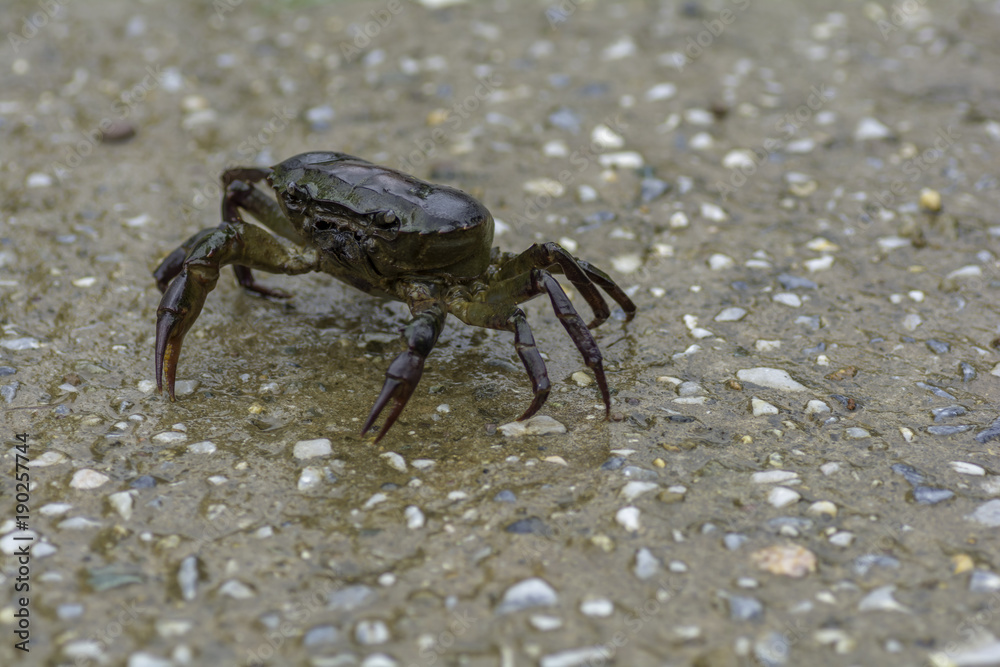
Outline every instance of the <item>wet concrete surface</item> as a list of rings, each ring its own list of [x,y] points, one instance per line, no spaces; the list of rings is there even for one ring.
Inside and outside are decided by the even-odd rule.
[[[1,72],[0,383],[4,428],[0,663],[33,665],[700,665],[1000,665],[1000,462],[993,424],[1000,412],[997,144],[1000,139],[998,12],[991,3],[487,2],[436,8],[410,2],[220,3],[68,3],[51,16],[36,2],[10,2],[0,9],[8,33]],[[448,323],[401,420],[378,445],[358,434],[396,353],[406,307],[366,296],[323,275],[257,277],[296,296],[286,302],[243,293],[227,269],[188,337],[179,363],[182,394],[173,404],[154,391],[153,330],[160,295],[150,271],[187,236],[218,223],[219,173],[236,164],[265,165],[314,149],[342,151],[462,189],[481,199],[500,222],[496,243],[511,252],[551,239],[612,274],[639,305],[633,322],[614,317],[596,330],[614,397],[609,422],[579,354],[542,298],[524,305],[555,386],[543,413],[567,427],[564,434],[505,437],[498,427],[518,417],[532,396],[509,334]],[[16,650],[16,450],[18,433],[29,433],[30,654]]]

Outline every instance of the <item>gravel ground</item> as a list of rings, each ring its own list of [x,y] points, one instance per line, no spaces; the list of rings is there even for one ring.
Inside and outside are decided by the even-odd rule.
[[[603,665],[1000,665],[1000,293],[997,147],[1000,140],[1000,8],[989,2],[540,2],[307,2],[39,3],[16,0],[0,7],[7,35],[0,76],[0,322],[0,402],[2,413],[0,663],[24,665],[598,666]],[[183,238],[218,223],[219,174],[231,165],[269,165],[311,148],[346,152],[465,190],[483,201],[498,220],[497,243],[507,251],[550,239],[610,272],[640,306],[628,324],[619,311],[596,331],[612,387],[612,420],[605,421],[597,389],[550,307],[539,299],[525,306],[555,386],[543,414],[524,435],[506,434],[532,394],[509,335],[449,322],[402,419],[378,445],[358,434],[395,354],[406,307],[360,294],[324,275],[257,277],[296,296],[280,302],[246,294],[225,274],[185,343],[176,403],[155,393],[152,331],[160,296],[150,272]],[[15,504],[17,454],[29,457],[27,509]],[[30,537],[29,592],[18,592],[20,537]],[[23,607],[29,611],[30,653],[16,650]]]

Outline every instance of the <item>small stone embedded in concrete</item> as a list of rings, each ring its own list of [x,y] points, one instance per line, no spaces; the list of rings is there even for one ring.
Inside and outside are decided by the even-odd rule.
[[[896,587],[895,585],[887,585],[875,589],[867,595],[859,602],[858,611],[895,611],[905,613],[912,613],[909,609],[895,600],[892,594]]]
[[[407,472],[407,464],[403,457],[398,453],[389,451],[381,454],[382,458],[386,459],[389,466],[400,472]]]
[[[554,588],[543,579],[535,577],[523,580],[511,586],[505,593],[496,611],[501,615],[539,606],[550,606],[558,604],[558,595]]]
[[[768,502],[774,507],[780,509],[788,506],[797,502],[801,499],[801,495],[795,491],[784,487],[778,486],[772,488],[768,495]]]
[[[799,476],[797,472],[780,470],[769,470],[753,473],[751,479],[753,483],[762,484],[771,484],[788,482],[793,480],[797,480]]]
[[[630,481],[622,488],[619,495],[629,502],[642,494],[659,488],[658,484],[652,482],[642,481]]]
[[[187,450],[189,453],[198,454],[213,454],[217,449],[216,445],[210,441],[202,441],[188,445]]]
[[[959,461],[953,461],[949,464],[955,472],[962,474],[976,476],[983,476],[986,474],[986,470],[981,466],[971,463]]]
[[[251,599],[257,595],[252,588],[246,584],[236,579],[230,579],[223,583],[218,589],[218,593],[238,600]]]
[[[599,598],[586,600],[580,604],[580,610],[584,615],[594,617],[610,617],[614,611],[614,606],[612,602],[605,598]]]
[[[411,530],[416,530],[423,527],[425,524],[425,516],[419,507],[412,505],[405,508],[404,515],[407,521],[407,527]]]
[[[764,606],[757,598],[746,596],[727,595],[726,598],[729,608],[731,621],[757,621],[763,618],[764,614]]]
[[[654,556],[648,548],[644,547],[636,551],[635,560],[635,564],[633,570],[635,576],[641,580],[645,580],[651,578],[657,574],[662,566],[660,560]]]
[[[530,435],[545,435],[566,433],[567,429],[564,425],[548,415],[539,415],[522,422],[511,422],[500,426],[498,430],[506,437],[520,437]]]
[[[313,467],[305,467],[301,472],[297,485],[298,491],[307,491],[317,487],[322,482],[322,473],[320,469]]]
[[[931,505],[939,503],[952,498],[955,494],[951,491],[947,489],[938,488],[926,486],[916,486],[913,490],[914,500],[919,504]]]
[[[845,430],[845,434],[847,438],[852,439],[864,439],[870,437],[871,433],[867,430],[863,428],[859,427],[850,427]]]
[[[639,518],[640,514],[639,509],[633,506],[628,506],[617,510],[615,517],[615,521],[629,531],[634,532],[639,530],[640,526]]]
[[[737,377],[740,381],[755,384],[764,387],[785,391],[807,391],[806,387],[791,378],[787,371],[766,367],[756,367],[737,371]]]
[[[389,630],[385,622],[380,619],[365,619],[359,621],[355,627],[355,638],[361,645],[375,645],[387,642],[390,638]]]
[[[756,397],[751,398],[751,405],[753,416],[761,416],[777,414],[779,413],[778,408],[772,404]]]
[[[798,545],[777,545],[754,552],[751,556],[751,560],[759,569],[764,570],[773,574],[782,575],[794,578],[801,578],[812,572],[816,572],[817,559],[814,553]]]
[[[966,519],[991,527],[996,527],[1000,526],[1000,499],[995,499],[984,503],[977,507],[973,513],[966,516]]]
[[[593,384],[594,380],[590,375],[582,371],[577,371],[572,374],[571,379],[579,386],[584,387],[589,386]]]
[[[742,320],[747,315],[747,310],[739,307],[731,307],[723,309],[714,319],[716,322],[730,322]]]
[[[293,455],[299,459],[307,459],[317,457],[330,455],[332,452],[331,441],[326,438],[320,438],[318,439],[304,440],[296,442],[293,449]]]
[[[188,437],[186,433],[174,431],[167,431],[156,434],[151,438],[153,442],[161,444],[173,444],[186,441]]]
[[[88,468],[83,468],[75,472],[71,480],[70,485],[72,488],[89,490],[98,488],[111,480],[108,476]]]
[[[109,502],[124,520],[128,520],[131,518],[133,509],[133,499],[132,492],[128,491],[123,491],[110,494],[108,498]]]
[[[988,570],[980,569],[974,569],[970,575],[969,588],[969,592],[980,593],[991,593],[1000,591],[1000,575]]]
[[[177,579],[178,583],[183,599],[187,601],[193,600],[196,596],[197,591],[198,573],[198,561],[196,556],[192,555],[182,560],[178,570]]]
[[[802,305],[802,299],[796,294],[788,292],[783,293],[777,293],[772,298],[773,302],[792,307],[797,308]]]

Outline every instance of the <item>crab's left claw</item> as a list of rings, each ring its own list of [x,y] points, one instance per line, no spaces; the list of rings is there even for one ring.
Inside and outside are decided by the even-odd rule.
[[[157,311],[155,354],[155,366],[157,389],[162,393],[164,377],[170,397],[173,401],[177,365],[183,338],[200,313],[208,293],[215,285],[218,275],[218,268],[208,272],[208,276],[194,275],[186,266],[172,281],[163,295]]]
[[[446,311],[437,303],[418,310],[414,309],[414,317],[403,330],[403,338],[407,347],[392,363],[386,373],[386,378],[381,392],[374,406],[362,429],[362,435],[371,430],[375,421],[392,398],[394,404],[374,442],[378,442],[394,424],[413,393],[421,377],[425,360],[436,342],[446,318]]]

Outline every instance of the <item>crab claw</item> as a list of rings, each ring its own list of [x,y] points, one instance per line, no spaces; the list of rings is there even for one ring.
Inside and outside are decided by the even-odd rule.
[[[424,357],[412,349],[408,349],[401,353],[392,363],[386,373],[386,379],[381,392],[374,405],[361,431],[362,435],[372,429],[375,421],[392,398],[394,403],[385,423],[375,439],[375,444],[382,438],[395,422],[407,403],[417,385],[422,374],[424,362]]]
[[[155,368],[157,388],[162,394],[164,377],[169,395],[173,401],[177,364],[184,336],[200,313],[207,295],[211,288],[201,281],[192,277],[186,267],[169,285],[163,295],[157,311],[155,354]]]

